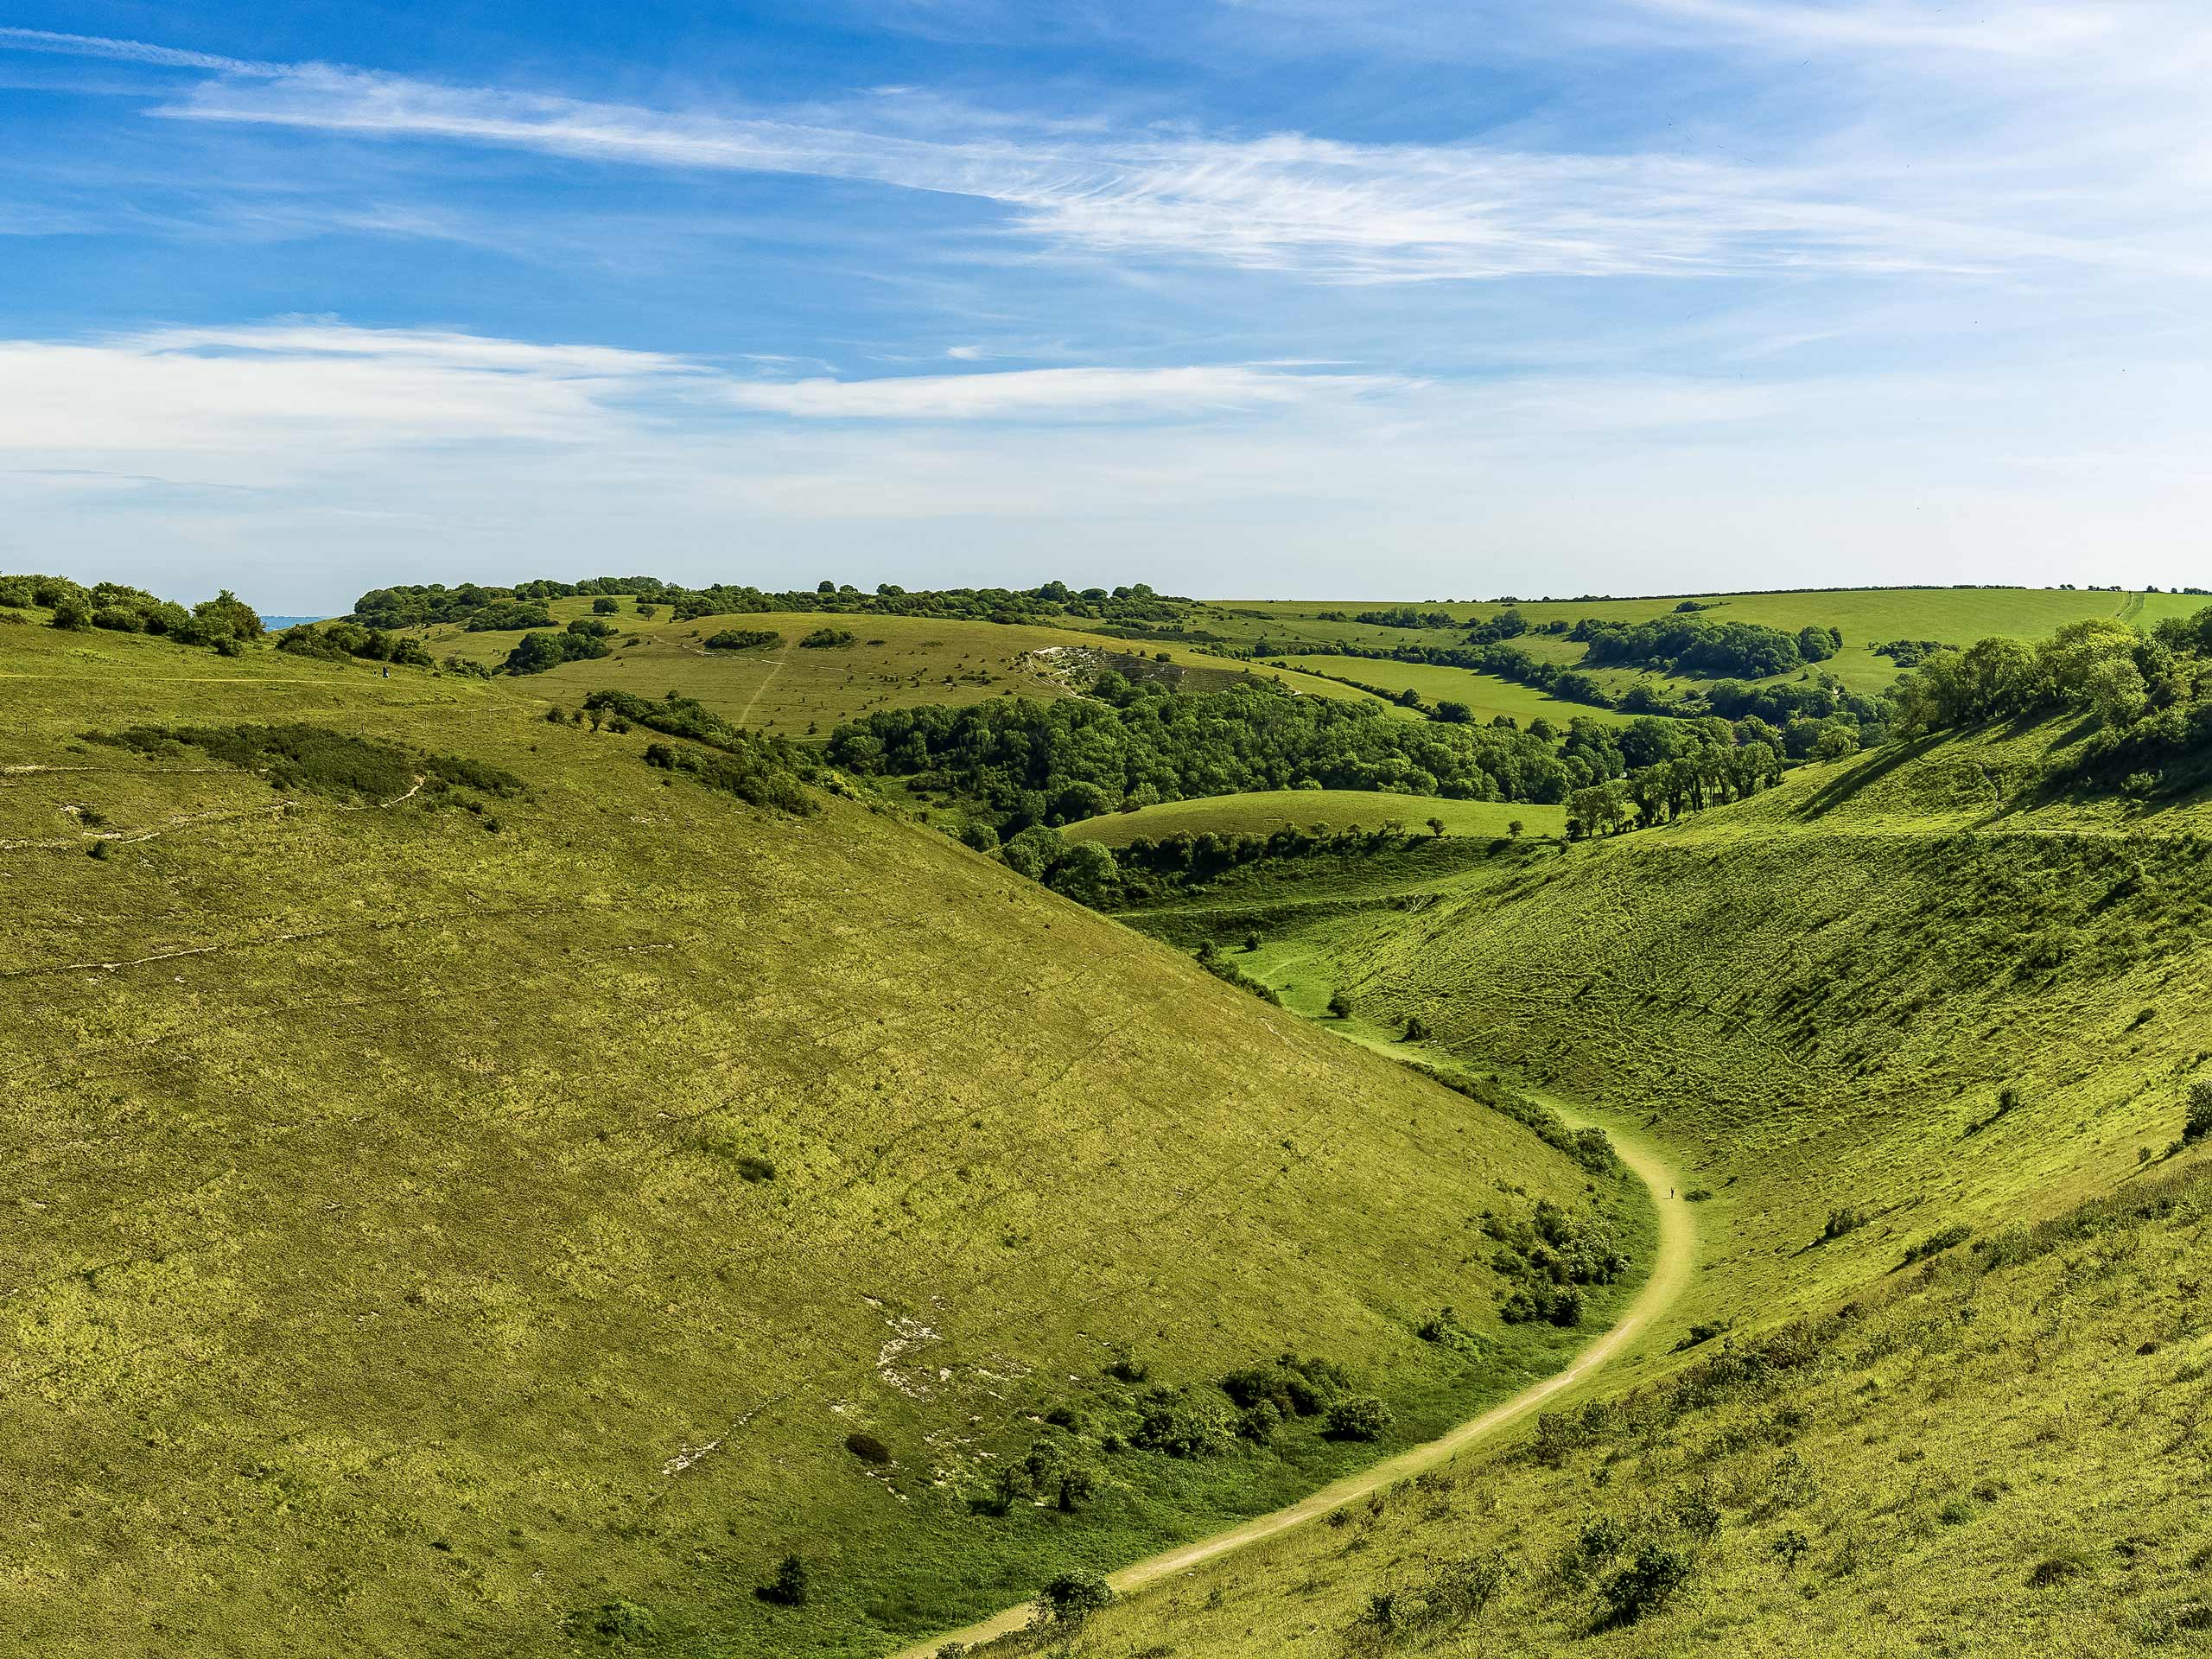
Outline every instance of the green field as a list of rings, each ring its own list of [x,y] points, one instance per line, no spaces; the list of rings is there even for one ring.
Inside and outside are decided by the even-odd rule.
[[[1836,627],[1846,639],[1841,653],[1821,665],[1853,691],[1874,693],[1891,683],[1899,671],[1891,659],[1873,655],[1872,646],[1896,639],[1923,639],[1962,645],[1993,634],[2037,639],[2067,622],[2088,618],[2113,618],[2147,626],[2163,617],[2189,615],[2212,603],[2209,595],[2022,588],[1941,588],[1820,590],[1661,596],[1635,599],[1522,599],[1515,607],[1535,626],[1584,620],[1639,621],[1666,615],[1687,597],[1714,607],[1703,613],[1715,620],[1758,623],[1794,632],[1813,623]],[[1452,642],[1460,637],[1446,630],[1400,628],[1318,620],[1318,613],[1400,609],[1401,601],[1217,601],[1208,609],[1207,624],[1243,646],[1262,641],[1350,642],[1370,647]],[[1557,637],[1525,636],[1512,642],[1540,658],[1573,664],[1580,661],[1581,646]],[[1407,601],[1414,609],[1467,620],[1493,615],[1505,607],[1493,601]],[[1486,676],[1472,675],[1487,688],[1486,700],[1539,695]],[[1636,675],[1606,670],[1607,682],[1625,686]],[[1361,670],[1402,666],[1361,661]],[[1395,684],[1363,672],[1369,684]],[[1517,713],[1509,699],[1499,711]]]
[[[232,659],[141,635],[0,626],[0,836],[14,896],[1,1027],[15,1193],[0,1370],[12,1538],[0,1566],[0,1630],[24,1653],[589,1651],[641,1608],[662,1653],[871,1653],[1022,1597],[1069,1563],[1110,1563],[1261,1510],[1440,1429],[1571,1356],[1581,1333],[1499,1320],[1497,1273],[1467,1243],[1471,1208],[1523,1213],[1540,1196],[1607,1218],[1632,1250],[1649,1223],[1634,1188],[1601,1182],[1515,1123],[1217,982],[1178,955],[895,816],[822,791],[811,817],[757,809],[642,761],[650,734],[546,720],[543,683],[299,659],[257,646]],[[1331,1360],[1396,1414],[1376,1442],[1329,1441],[1306,1422],[1225,1456],[1190,1462],[1126,1440],[1150,1386],[1195,1385],[1292,1350]],[[246,734],[303,723],[338,754],[401,757],[371,796],[306,772],[261,775],[194,741],[94,742],[137,727]],[[993,1473],[1047,1440],[1096,1471],[1074,1514],[1029,1499],[988,1513]],[[776,1606],[753,1593],[794,1552],[815,1575],[804,1607]],[[1414,1326],[1448,1302],[1463,1311],[1467,1352],[1419,1340]]]
[[[1394,821],[1415,834],[1425,832],[1431,817],[1442,820],[1445,836],[1489,839],[1507,836],[1516,821],[1529,836],[1554,836],[1564,833],[1564,809],[1535,804],[1458,801],[1363,791],[1285,790],[1169,802],[1079,822],[1065,831],[1071,839],[1096,841],[1114,848],[1138,838],[1203,834],[1264,835],[1288,824],[1375,830]]]
[[[1347,679],[1391,695],[1412,690],[1430,707],[1448,700],[1467,704],[1476,721],[1484,724],[1502,716],[1522,726],[1541,717],[1562,728],[1571,720],[1581,716],[1608,723],[1621,723],[1632,717],[1612,710],[1555,698],[1541,691],[1492,676],[1455,667],[1379,659],[1318,655],[1291,658],[1284,660],[1313,673]]]
[[[827,734],[838,724],[880,709],[927,703],[963,707],[999,696],[1058,697],[1072,695],[1075,668],[1126,656],[1164,662],[1201,683],[1217,683],[1247,672],[1338,701],[1382,701],[1319,677],[1224,660],[1180,645],[1133,645],[1082,632],[961,620],[769,613],[673,620],[664,604],[651,619],[638,615],[636,601],[624,598],[610,658],[564,664],[531,678],[542,696],[572,698],[604,685],[656,697],[674,690],[748,727],[797,738]],[[431,655],[497,666],[523,636],[521,631],[469,632],[451,626],[414,632]],[[704,640],[731,628],[775,632],[779,643],[741,651],[708,650]],[[593,613],[591,599],[550,601],[556,624]],[[854,635],[849,645],[802,648],[800,641],[825,626]]]

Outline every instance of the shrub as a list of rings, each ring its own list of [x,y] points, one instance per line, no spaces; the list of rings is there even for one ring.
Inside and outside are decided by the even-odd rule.
[[[2212,1135],[2212,1079],[2199,1079],[2190,1085],[2183,1137],[2184,1143],[2193,1143]]]
[[[825,626],[816,630],[803,637],[798,643],[801,647],[813,649],[849,647],[857,643],[857,636],[851,632]]]
[[[591,1615],[590,1625],[594,1633],[612,1641],[625,1643],[652,1641],[657,1634],[657,1622],[650,1611],[639,1604],[619,1599],[601,1604]]]
[[[601,596],[594,600],[592,608],[594,614],[602,615],[611,615],[618,613],[620,608],[619,601],[612,597]]]
[[[1605,1624],[1617,1627],[1633,1624],[1663,1607],[1689,1579],[1694,1568],[1692,1558],[1686,1553],[1654,1542],[1641,1547],[1632,1562],[1608,1581],[1601,1592]]]
[[[1714,1195],[1708,1188],[1699,1186],[1688,1189],[1683,1195],[1685,1201],[1691,1203],[1702,1203],[1709,1201]]]
[[[1078,1569],[1057,1575],[1044,1586],[1037,1599],[1042,1618],[1053,1623],[1075,1625],[1113,1603],[1115,1593],[1104,1578],[1092,1572]]]
[[[744,1154],[735,1160],[735,1167],[741,1179],[749,1183],[768,1182],[775,1179],[778,1173],[776,1165],[769,1159],[754,1154]]]
[[[1394,1414],[1379,1398],[1361,1394],[1341,1400],[1328,1408],[1325,1433],[1332,1439],[1371,1441],[1381,1437],[1395,1421]]]
[[[1825,1224],[1822,1236],[1824,1242],[1835,1240],[1866,1224],[1867,1217],[1862,1211],[1853,1207],[1840,1207],[1831,1210]]]
[[[1418,1015],[1409,1015],[1406,1019],[1402,1039],[1408,1042],[1424,1042],[1429,1040],[1432,1034],[1430,1029]]]
[[[1951,1249],[1971,1236],[1972,1229],[1965,1224],[1953,1224],[1909,1247],[1904,1255],[1901,1265],[1911,1265]]]
[[[1185,1387],[1154,1389],[1140,1403],[1141,1420],[1131,1439],[1135,1446],[1179,1459],[1193,1459],[1224,1454],[1233,1447],[1237,1429],[1227,1408]]]
[[[1353,1014],[1354,1008],[1351,999],[1344,991],[1333,991],[1327,1004],[1327,1012],[1331,1017],[1338,1019],[1347,1019]]]
[[[812,1588],[812,1573],[804,1560],[796,1554],[789,1554],[780,1561],[770,1583],[755,1591],[759,1598],[775,1605],[795,1607],[805,1605]]]
[[[870,1433],[857,1431],[847,1436],[844,1443],[847,1450],[861,1461],[876,1465],[887,1465],[893,1461],[893,1452],[883,1441]]]

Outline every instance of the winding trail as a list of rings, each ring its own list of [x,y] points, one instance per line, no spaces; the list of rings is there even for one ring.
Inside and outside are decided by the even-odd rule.
[[[1680,1176],[1652,1145],[1630,1133],[1608,1128],[1621,1160],[1650,1192],[1658,1217],[1653,1270],[1636,1297],[1611,1326],[1564,1367],[1438,1438],[1332,1483],[1285,1508],[1246,1521],[1229,1529],[1135,1562],[1107,1576],[1116,1595],[1126,1595],[1249,1545],[1273,1537],[1431,1467],[1495,1436],[1605,1367],[1678,1300],[1689,1281],[1696,1249],[1692,1208],[1678,1196],[1682,1188]],[[1026,1627],[1034,1604],[1025,1602],[966,1629],[941,1634],[901,1649],[898,1659],[929,1659],[950,1641],[974,1645]],[[1546,1101],[1576,1128],[1587,1122],[1553,1101]]]

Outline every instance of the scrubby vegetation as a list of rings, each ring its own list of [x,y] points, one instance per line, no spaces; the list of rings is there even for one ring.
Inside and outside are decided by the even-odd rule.
[[[276,789],[329,796],[366,804],[394,802],[425,790],[433,802],[458,789],[496,798],[520,795],[524,785],[511,772],[461,756],[417,750],[320,725],[290,722],[283,725],[215,727],[134,727],[114,732],[86,732],[85,739],[157,758],[176,755],[188,747],[265,779]]]
[[[66,631],[97,629],[160,637],[182,645],[207,647],[226,655],[235,655],[245,643],[261,639],[265,632],[258,614],[228,590],[188,608],[141,589],[108,582],[86,587],[67,578],[48,575],[0,575],[0,608],[48,611],[51,626]]]

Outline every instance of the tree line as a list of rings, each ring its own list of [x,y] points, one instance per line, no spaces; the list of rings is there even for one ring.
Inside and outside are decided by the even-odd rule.
[[[1057,580],[1022,591],[994,588],[909,591],[894,583],[879,584],[873,592],[826,580],[811,588],[772,593],[748,584],[717,583],[695,588],[647,576],[604,576],[573,582],[543,578],[505,588],[473,583],[403,585],[370,590],[357,600],[348,620],[382,629],[456,624],[476,630],[552,626],[544,602],[554,598],[626,596],[668,607],[678,621],[719,614],[806,612],[1046,624],[1065,619],[1134,625],[1176,623],[1196,607],[1190,599],[1156,594],[1147,583],[1077,589]]]

